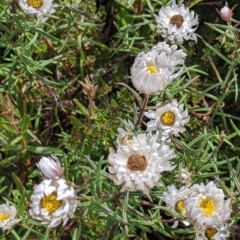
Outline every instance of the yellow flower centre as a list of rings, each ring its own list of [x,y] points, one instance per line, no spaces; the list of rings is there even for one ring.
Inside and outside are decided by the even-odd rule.
[[[130,171],[144,171],[147,167],[147,161],[145,156],[143,155],[132,155],[128,158],[127,165],[128,169],[130,169]]]
[[[174,112],[170,111],[167,111],[163,113],[160,119],[163,124],[169,126],[173,125],[175,121],[175,116]]]
[[[3,214],[0,214],[0,222],[2,222],[9,218],[9,214],[5,213],[1,213]]]
[[[186,211],[185,204],[184,205],[184,200],[181,200],[177,202],[176,205],[176,211],[182,214],[183,213]]]
[[[27,0],[28,5],[36,9],[40,9],[38,8],[42,7],[43,3],[43,0]]]
[[[208,240],[215,240],[213,238],[214,236],[217,232],[218,231],[214,228],[207,228],[205,231],[205,235]]]
[[[151,65],[152,66],[148,66],[147,68],[148,72],[149,70],[151,74],[159,72],[158,71],[156,67]]]
[[[57,194],[55,193],[53,193],[48,196],[43,197],[41,200],[41,204],[42,208],[45,208],[49,213],[53,213],[54,212],[61,207],[62,203],[62,201],[57,200]]]
[[[180,15],[175,15],[171,17],[170,22],[172,24],[177,26],[177,28],[180,28],[182,25],[184,21],[184,18]]]
[[[207,199],[201,199],[200,203],[199,204],[200,209],[201,209],[206,217],[208,217],[212,215],[215,211],[215,205],[213,200],[211,199],[205,198]]]

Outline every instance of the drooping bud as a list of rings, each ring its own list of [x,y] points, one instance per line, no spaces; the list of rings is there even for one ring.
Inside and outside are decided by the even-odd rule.
[[[51,157],[42,157],[38,163],[36,163],[37,166],[40,171],[42,176],[46,179],[50,179],[61,178],[64,172],[57,157],[53,155],[49,156]]]

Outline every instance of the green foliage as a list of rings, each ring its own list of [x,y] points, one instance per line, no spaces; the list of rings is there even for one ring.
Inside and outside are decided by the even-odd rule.
[[[0,4],[0,164],[1,173],[0,182],[1,203],[9,202],[18,208],[18,215],[23,220],[12,229],[4,232],[0,239],[111,239],[115,240],[134,239],[194,239],[194,228],[181,225],[177,228],[170,228],[174,217],[184,221],[183,216],[168,209],[160,198],[168,185],[175,183],[182,186],[175,178],[176,172],[180,175],[182,167],[186,167],[192,175],[193,183],[208,182],[214,180],[224,191],[226,196],[232,199],[233,212],[230,227],[236,226],[239,221],[240,186],[239,181],[240,168],[239,159],[240,146],[239,141],[240,132],[239,125],[240,117],[238,75],[240,59],[238,34],[239,30],[233,25],[227,25],[214,14],[214,23],[200,22],[198,44],[189,42],[179,46],[187,52],[187,59],[181,75],[162,93],[150,99],[149,104],[153,106],[165,100],[177,99],[188,108],[191,119],[186,127],[187,131],[177,138],[173,138],[169,145],[176,150],[177,156],[174,162],[177,167],[175,172],[163,174],[160,186],[154,188],[151,192],[151,199],[140,192],[119,192],[120,188],[114,184],[108,171],[107,159],[109,148],[115,146],[118,128],[123,126],[121,119],[135,121],[143,100],[128,89],[132,86],[129,76],[130,68],[137,54],[150,48],[160,40],[155,28],[155,16],[161,7],[167,5],[171,1],[135,1],[131,0],[123,1],[115,0],[104,3],[98,8],[95,2],[83,1],[68,1],[58,2],[57,12],[44,21],[39,21],[34,16],[26,15],[21,10],[16,1],[3,0]],[[31,194],[35,185],[41,180],[35,166],[40,157],[51,154],[57,155],[65,169],[65,177],[69,182],[73,182],[80,202],[74,217],[65,226],[54,229],[47,228],[37,221],[31,219],[27,213]],[[200,1],[190,1],[189,6],[201,11]],[[79,13],[76,9],[81,9],[88,17]],[[140,127],[146,128],[146,118]],[[231,229],[234,237],[234,228]]]

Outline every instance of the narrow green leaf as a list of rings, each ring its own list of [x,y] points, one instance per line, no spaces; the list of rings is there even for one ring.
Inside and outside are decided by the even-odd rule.
[[[38,144],[41,144],[41,142],[39,138],[29,129],[26,130],[26,131],[29,136],[31,136],[31,138],[35,140]]]
[[[82,125],[81,121],[77,118],[73,116],[70,116],[70,120],[72,124],[75,128],[80,128],[81,124]]]
[[[204,40],[202,38],[202,40],[207,47],[211,50],[223,60],[230,65],[232,64],[232,62],[217,50],[209,44]]]
[[[29,236],[31,232],[32,228],[32,225],[31,228],[30,226],[24,235],[21,240],[26,240],[30,239]]]
[[[18,236],[17,231],[16,233],[14,229],[11,229],[11,233],[15,238],[17,240],[21,240],[21,238],[22,237]]]
[[[240,131],[231,119],[230,118],[230,122],[236,133],[240,136]]]
[[[88,112],[87,108],[84,108],[86,107],[77,100],[78,99],[73,99],[73,101],[77,106],[81,114],[87,117],[89,113]]]
[[[28,129],[30,122],[31,119],[29,115],[25,114],[22,119],[20,124],[20,128],[22,133],[26,132],[27,128]]]
[[[227,159],[227,163],[229,171],[229,173],[232,179],[235,184],[236,187],[238,191],[238,194],[240,194],[240,183],[237,175],[236,172],[235,168],[233,168],[231,162],[230,163],[229,159]]]
[[[47,240],[49,235],[50,228],[48,226],[45,232],[44,239],[42,240]]]
[[[14,181],[17,188],[22,195],[24,194],[24,189],[25,189],[22,183],[18,177],[19,176],[17,176],[13,173],[12,172],[12,177]]]
[[[61,149],[56,148],[52,147],[38,146],[28,146],[27,149],[28,151],[33,152],[37,154],[43,154],[41,155],[47,154],[45,155],[50,154],[57,154],[62,155],[63,153]]]
[[[211,28],[217,31],[220,30],[217,28],[221,28],[225,30],[240,32],[240,29],[227,25],[219,24],[215,24],[204,22],[204,24],[205,24]],[[224,34],[224,31],[220,31],[221,34]],[[233,36],[232,35],[232,40],[235,40]]]
[[[29,57],[23,54],[21,54],[21,56],[25,61],[27,63],[33,66],[34,66],[40,70],[43,70],[43,66],[40,64]]]
[[[10,143],[11,146],[13,146],[17,144],[17,143],[23,139],[23,135],[21,135],[19,136],[12,141]]]
[[[199,142],[201,142],[204,138],[205,140],[210,138],[214,135],[212,133],[208,133],[206,134],[202,134],[193,140],[189,143],[188,142],[188,147],[190,147],[194,145]]]
[[[17,160],[17,156],[14,155],[14,156],[9,157],[5,159],[1,159],[0,163],[0,167],[6,167],[13,164],[14,161]]]
[[[59,42],[61,42],[61,40],[51,35],[45,31],[41,29],[34,27],[33,27],[28,24],[26,24],[23,26],[30,30],[34,32],[36,32],[42,35],[43,36],[44,36],[49,40]]]

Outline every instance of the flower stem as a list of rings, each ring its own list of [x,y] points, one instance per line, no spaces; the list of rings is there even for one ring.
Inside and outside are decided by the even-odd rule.
[[[135,128],[135,129],[139,128],[139,126],[143,117],[144,111],[147,105],[149,99],[149,95],[147,93],[144,98],[143,104],[142,104],[138,118]]]

